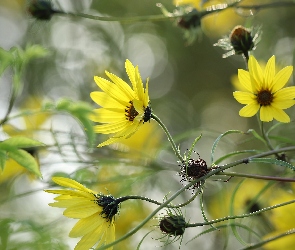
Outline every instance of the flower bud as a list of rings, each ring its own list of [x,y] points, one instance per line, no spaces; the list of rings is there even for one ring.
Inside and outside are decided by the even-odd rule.
[[[185,231],[185,227],[186,223],[184,218],[180,215],[175,215],[171,214],[168,216],[166,216],[161,219],[160,222],[159,226],[162,232],[169,235],[170,236],[179,236],[183,235]]]

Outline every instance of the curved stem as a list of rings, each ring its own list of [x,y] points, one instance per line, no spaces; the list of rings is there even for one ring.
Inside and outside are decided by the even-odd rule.
[[[166,127],[162,122],[156,115],[152,113],[151,118],[153,118],[162,128],[166,134],[170,143],[171,143],[172,148],[174,151],[176,155],[181,162],[184,162],[184,160],[177,147],[171,135]]]

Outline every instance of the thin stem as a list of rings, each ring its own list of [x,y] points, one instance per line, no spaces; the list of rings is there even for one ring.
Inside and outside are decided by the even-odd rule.
[[[220,222],[232,219],[244,218],[254,216],[266,211],[274,209],[280,207],[285,206],[290,204],[295,203],[295,200],[290,200],[292,201],[289,201],[272,206],[271,206],[264,208],[252,213],[239,215],[229,216],[218,219],[200,223],[191,223],[193,224],[188,223],[186,224],[186,228],[191,227],[195,227],[200,226],[209,225]]]
[[[184,162],[184,160],[177,147],[171,135],[166,127],[162,122],[156,115],[152,113],[151,118],[153,118],[162,128],[166,134],[170,143],[171,143],[172,148],[174,151],[176,155],[181,162]]]
[[[273,237],[269,238],[265,240],[260,241],[259,243],[253,244],[242,249],[240,250],[246,250],[255,249],[260,247],[270,242],[281,238],[292,234],[295,234],[295,229],[290,229],[283,233],[277,235]]]
[[[270,180],[272,180],[280,182],[295,182],[295,178],[288,178],[280,177],[266,176],[251,174],[247,174],[231,172],[219,172],[221,173],[217,173],[217,175],[222,175],[236,177],[243,177],[255,179]]]
[[[170,16],[158,15],[140,16],[130,17],[109,17],[95,16],[87,14],[81,13],[60,13],[63,14],[75,17],[80,17],[98,21],[104,21],[113,22],[115,21],[123,23],[137,22],[144,21],[164,21],[169,19],[173,19],[184,16],[182,15],[174,15]]]
[[[264,123],[262,120],[261,125],[261,132],[264,139],[267,145],[270,150],[274,150],[273,146],[272,146],[270,141],[268,137],[268,135],[265,131],[264,127]],[[281,158],[279,154],[275,154],[277,158],[278,159],[280,159]]]

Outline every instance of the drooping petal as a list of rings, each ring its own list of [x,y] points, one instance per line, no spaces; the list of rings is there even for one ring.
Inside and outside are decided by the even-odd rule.
[[[260,107],[259,104],[253,103],[248,105],[247,105],[244,107],[239,111],[239,115],[243,117],[251,117],[255,115],[258,111]]]
[[[66,216],[70,218],[76,218],[80,219],[81,218],[85,218],[94,214],[102,211],[102,208],[94,202],[89,201],[86,203],[87,202],[78,203],[66,209],[63,214]]]
[[[234,98],[240,103],[243,104],[250,104],[254,102],[258,103],[257,102],[256,99],[258,98],[253,94],[248,92],[236,91],[234,92],[233,93]]]
[[[112,133],[116,133],[121,130],[128,126],[129,121],[125,120],[117,123],[113,123],[98,125],[94,126],[94,131],[97,133],[108,134]]]
[[[256,89],[253,89],[250,77],[249,72],[246,71],[242,69],[238,69],[238,78],[240,83],[244,88],[250,92],[255,93],[256,91]]]
[[[89,234],[85,234],[78,243],[75,248],[75,250],[84,250],[89,249],[96,244],[96,242],[100,240],[105,230],[108,230],[109,223],[106,222],[102,224],[93,231],[88,233]]]
[[[264,88],[266,88],[268,86],[272,86],[275,74],[275,56],[272,56],[268,61],[266,67],[265,66],[264,77]]]
[[[284,87],[290,78],[291,75],[293,71],[293,67],[291,66],[287,66],[281,70],[275,75],[273,83],[272,90],[273,93],[276,92]]]
[[[102,218],[100,214],[96,213],[90,216],[79,220],[72,229],[69,234],[69,236],[73,238],[80,237],[94,230],[98,227],[101,226],[102,223],[104,223],[105,218]]]

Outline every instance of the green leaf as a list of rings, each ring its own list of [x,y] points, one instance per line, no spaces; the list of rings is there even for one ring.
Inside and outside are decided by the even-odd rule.
[[[230,130],[228,131],[227,131],[219,136],[214,142],[211,150],[211,161],[212,165],[214,161],[214,156],[215,150],[217,146],[217,145],[221,139],[222,138],[227,135],[230,134],[237,133],[242,134],[246,134],[242,131],[238,130]]]
[[[40,171],[39,166],[35,158],[29,153],[24,150],[20,149],[10,149],[8,153],[8,156],[22,166],[33,173],[40,177],[42,177],[42,175]]]
[[[244,150],[240,151],[235,151],[225,155],[221,157],[214,162],[215,165],[217,165],[224,160],[233,156],[242,154],[251,153],[257,153],[260,151],[256,150]]]
[[[1,146],[2,144],[2,147],[4,143],[4,148],[6,145],[7,149],[5,150],[9,151],[10,146],[11,147],[19,149],[24,148],[28,148],[44,146],[46,145],[36,140],[31,139],[26,137],[19,136],[15,136],[15,137],[10,138],[0,143]]]
[[[251,162],[258,163],[263,163],[272,164],[285,167],[289,168],[294,171],[295,171],[295,166],[294,166],[291,164],[287,162],[280,160],[269,158],[259,158],[251,159],[250,157],[249,162],[249,163],[253,163]]]
[[[253,134],[254,137],[261,141],[265,144],[267,142],[262,138],[264,137],[261,137],[254,129],[250,129],[245,133],[249,134],[249,133]]]

